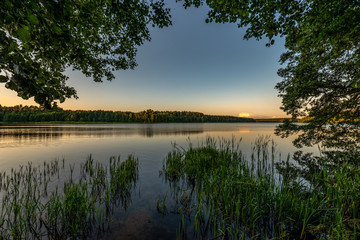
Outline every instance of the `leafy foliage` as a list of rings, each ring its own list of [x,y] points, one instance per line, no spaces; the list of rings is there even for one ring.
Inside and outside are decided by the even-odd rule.
[[[67,98],[73,97],[77,98],[76,89],[65,84],[68,79],[63,73],[66,68],[71,66],[74,70],[78,70],[89,77],[93,77],[94,81],[100,82],[104,79],[111,80],[115,77],[111,71],[132,68],[136,66],[135,56],[137,51],[137,47],[150,40],[148,24],[162,28],[171,25],[170,16],[170,10],[164,7],[164,1],[140,1],[134,0],[124,1],[120,0],[88,1],[77,0],[71,1],[61,0],[57,1],[35,0],[18,1],[14,0],[2,0],[0,4],[0,82],[5,83],[6,88],[16,91],[21,98],[28,99],[33,96],[35,101],[47,108],[51,108],[51,103],[56,100],[62,102]]]
[[[302,125],[287,123],[279,127],[277,133],[283,136],[295,133],[300,133],[300,137],[295,142],[297,146],[312,145],[321,142],[327,147],[352,148],[360,148],[360,32],[360,1],[335,0],[303,1],[299,0],[289,1],[276,0],[262,1],[253,0],[245,1],[184,0],[184,7],[199,6],[206,3],[210,8],[206,22],[237,23],[239,27],[247,27],[245,39],[253,38],[260,39],[264,37],[269,38],[268,46],[274,44],[276,36],[285,37],[285,46],[288,50],[281,55],[280,62],[286,66],[278,71],[278,75],[284,79],[276,85],[282,100],[282,109],[294,119],[307,116],[311,119],[307,125]],[[326,126],[331,123],[331,127]]]

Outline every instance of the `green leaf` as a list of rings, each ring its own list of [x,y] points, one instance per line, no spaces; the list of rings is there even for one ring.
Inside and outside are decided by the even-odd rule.
[[[8,80],[8,78],[6,76],[0,75],[0,82],[3,83],[7,82]]]
[[[360,88],[360,79],[359,79],[356,81],[357,80],[353,81],[353,84],[352,82],[351,87],[356,88]]]
[[[61,35],[63,31],[61,30],[62,29],[56,26],[53,27],[54,32],[58,35]]]
[[[4,18],[4,23],[6,24],[10,24],[14,22],[16,20],[12,17],[14,16],[9,15]]]
[[[15,50],[18,46],[17,43],[12,41],[10,44],[9,48],[9,52],[11,52]]]
[[[29,14],[28,19],[30,23],[35,25],[39,24],[39,22],[38,18],[34,15],[30,15]]]
[[[12,5],[11,1],[7,0],[5,2],[5,6],[10,8],[13,7],[13,3]]]
[[[19,39],[23,42],[27,42],[31,40],[30,28],[28,26],[24,25],[17,31],[17,32]]]

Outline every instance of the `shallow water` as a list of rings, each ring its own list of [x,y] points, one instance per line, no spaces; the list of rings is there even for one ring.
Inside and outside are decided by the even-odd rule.
[[[65,158],[67,164],[83,162],[90,153],[96,161],[107,163],[110,156],[116,156],[121,155],[124,160],[128,154],[134,154],[139,160],[139,180],[132,194],[130,206],[125,210],[121,209],[114,214],[114,220],[111,224],[111,230],[102,237],[106,239],[175,239],[180,220],[178,215],[170,212],[166,215],[159,214],[156,209],[157,200],[169,191],[169,186],[159,176],[163,161],[168,152],[172,150],[172,144],[176,143],[185,148],[191,143],[195,146],[199,144],[208,137],[231,139],[232,138],[241,139],[240,145],[244,154],[250,156],[252,144],[257,137],[263,135],[270,135],[276,143],[283,160],[297,150],[291,142],[294,138],[282,139],[273,134],[276,123],[209,123],[203,124],[192,123],[188,124],[88,124],[24,125],[0,126],[0,168],[2,172],[31,162],[35,165],[58,158]],[[304,151],[318,152],[317,148],[308,148]]]

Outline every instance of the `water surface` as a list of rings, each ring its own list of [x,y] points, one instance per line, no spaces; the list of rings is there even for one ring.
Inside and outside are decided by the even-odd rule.
[[[265,135],[271,136],[277,144],[277,149],[281,154],[283,161],[290,154],[297,150],[291,143],[294,138],[282,139],[274,135],[274,129],[277,123],[192,123],[186,124],[71,124],[37,125],[0,125],[0,168],[2,172],[32,162],[38,164],[58,158],[65,158],[67,164],[78,163],[85,160],[90,153],[96,161],[107,163],[110,156],[116,156],[121,155],[124,160],[128,154],[134,154],[139,160],[139,180],[131,198],[131,204],[127,210],[120,210],[114,214],[114,220],[111,225],[111,231],[104,235],[103,238],[114,239],[175,239],[180,217],[174,213],[163,215],[156,211],[156,202],[168,191],[169,187],[159,176],[163,161],[168,152],[172,150],[172,144],[176,143],[186,148],[190,142],[195,146],[209,137],[229,139],[234,138],[241,140],[241,149],[247,155],[251,155],[251,145],[258,136]],[[309,148],[305,151],[317,152],[317,148]]]

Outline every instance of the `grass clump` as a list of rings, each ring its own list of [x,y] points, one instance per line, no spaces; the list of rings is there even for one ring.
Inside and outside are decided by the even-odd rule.
[[[105,226],[111,219],[111,215],[116,207],[121,206],[126,207],[130,199],[130,194],[138,178],[138,161],[134,156],[130,156],[123,162],[119,158],[111,157],[108,167],[95,161],[90,157],[81,165],[79,175],[73,176],[75,166],[70,164],[70,174],[68,179],[60,179],[60,171],[65,170],[64,159],[62,164],[57,160],[50,163],[45,162],[43,166],[33,167],[31,163],[17,170],[12,169],[10,173],[4,172],[0,174],[0,184],[1,188],[0,195],[2,196],[0,214],[0,239],[86,239],[106,230]]]
[[[191,227],[193,234],[192,238],[250,239],[360,239],[360,170],[358,166],[351,164],[345,160],[329,169],[314,172],[306,179],[292,171],[290,175],[285,166],[290,166],[289,158],[280,164],[275,149],[275,143],[268,137],[259,137],[253,145],[251,159],[246,159],[235,139],[216,141],[209,137],[200,147],[185,149],[176,147],[165,159],[161,174],[171,185],[173,192],[178,204],[178,210],[181,215],[181,219],[178,237],[185,238]]]

